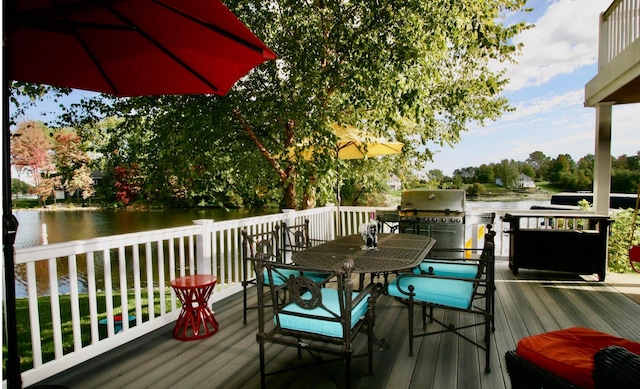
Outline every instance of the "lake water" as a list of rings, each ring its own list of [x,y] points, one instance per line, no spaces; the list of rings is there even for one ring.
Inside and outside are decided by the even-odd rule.
[[[181,226],[191,225],[193,220],[200,219],[229,220],[267,214],[277,212],[277,210],[237,210],[208,209],[204,210],[160,210],[138,211],[90,210],[72,211],[61,210],[53,211],[16,210],[15,214],[19,222],[15,245],[16,249],[43,244],[42,231],[42,224],[46,225],[47,243],[56,243],[84,239]],[[515,210],[529,209],[534,205],[550,205],[549,200],[489,201],[468,201],[466,205],[466,212],[479,212],[510,209]]]
[[[211,209],[201,210],[173,210],[124,211],[104,210],[80,210],[74,211],[68,210],[46,211],[20,210],[14,211],[19,223],[15,246],[17,248],[29,247],[43,244],[42,231],[42,225],[46,224],[47,239],[48,243],[55,243],[152,230],[190,225],[197,219],[229,220],[273,213],[279,210],[263,210],[259,211]]]

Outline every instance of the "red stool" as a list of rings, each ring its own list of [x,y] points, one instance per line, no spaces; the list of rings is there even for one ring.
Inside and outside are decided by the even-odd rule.
[[[177,278],[171,281],[171,285],[182,304],[182,309],[174,328],[173,335],[176,339],[183,340],[194,340],[206,338],[214,334],[218,331],[218,324],[213,313],[208,305],[209,298],[217,281],[217,276],[199,274]]]

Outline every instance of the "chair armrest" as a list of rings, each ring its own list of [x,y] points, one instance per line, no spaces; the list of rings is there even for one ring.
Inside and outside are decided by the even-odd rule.
[[[403,288],[400,281],[403,278],[407,278],[420,279],[424,278],[427,279],[450,280],[455,280],[462,281],[470,283],[476,283],[485,282],[486,280],[479,278],[467,278],[459,277],[441,276],[428,274],[400,273],[396,278],[396,282],[395,284],[399,292],[405,295],[409,296],[413,294],[413,291],[410,289],[414,286],[410,283],[408,289]]]
[[[610,346],[597,351],[594,357],[594,371],[593,375],[596,389],[604,389],[627,388],[634,387],[640,383],[640,355],[631,352],[625,348],[620,346]]]

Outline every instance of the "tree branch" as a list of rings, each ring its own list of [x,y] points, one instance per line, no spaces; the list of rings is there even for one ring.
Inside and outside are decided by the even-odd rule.
[[[284,184],[288,178],[286,172],[282,168],[279,162],[275,159],[271,153],[262,143],[253,130],[251,126],[242,116],[242,115],[238,109],[235,109],[232,111],[234,116],[239,122],[241,126],[249,136],[258,149],[265,157],[269,163],[273,166],[280,178]]]

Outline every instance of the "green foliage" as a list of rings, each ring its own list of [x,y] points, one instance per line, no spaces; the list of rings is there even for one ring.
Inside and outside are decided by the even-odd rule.
[[[26,194],[30,193],[33,189],[33,186],[26,183],[25,182],[15,178],[11,178],[11,193],[15,195],[22,194]]]
[[[486,188],[482,184],[475,182],[477,183],[474,183],[466,189],[467,194],[470,196],[475,196],[483,194],[486,190]]]
[[[278,59],[259,66],[239,82],[227,96],[158,96],[110,100],[105,97],[86,101],[71,110],[64,118],[88,134],[90,145],[103,156],[100,167],[109,177],[117,166],[136,164],[142,181],[139,198],[150,203],[171,203],[176,206],[223,203],[235,206],[261,206],[272,203],[294,208],[313,193],[319,202],[329,200],[335,188],[336,170],[346,182],[353,181],[354,194],[380,190],[380,183],[392,171],[404,182],[415,180],[414,172],[433,157],[428,144],[451,145],[457,143],[469,124],[494,120],[511,108],[501,94],[508,80],[495,63],[514,60],[520,48],[512,43],[515,36],[529,26],[522,22],[509,25],[503,24],[505,14],[524,12],[525,0],[395,1],[304,2],[289,0],[230,0],[224,3],[278,55]],[[370,133],[406,143],[402,156],[389,158],[380,165],[367,160],[364,169],[376,179],[364,179],[329,152],[314,157],[313,162],[297,158],[305,141],[316,150],[329,149],[337,140],[328,125],[334,122],[354,125]],[[105,126],[108,135],[105,143],[93,141],[101,131],[98,122],[106,118],[119,118],[114,126]]]
[[[620,210],[615,214],[614,221],[611,226],[611,230],[608,248],[609,262],[608,266],[610,271],[621,273],[632,271],[629,261],[628,252],[631,246],[640,244],[640,229],[636,227],[632,239],[633,219],[634,209],[627,209],[625,210]]]

